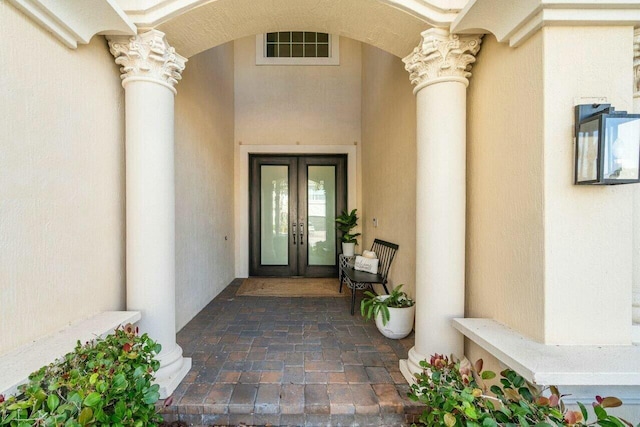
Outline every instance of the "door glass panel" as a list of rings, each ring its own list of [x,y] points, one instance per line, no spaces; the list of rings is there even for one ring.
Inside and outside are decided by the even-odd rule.
[[[335,220],[336,196],[336,166],[308,166],[308,195],[307,208],[308,216],[307,220],[308,242],[308,265],[335,265],[336,259],[336,243]]]
[[[289,208],[288,173],[288,166],[280,165],[261,165],[261,265],[288,265]]]

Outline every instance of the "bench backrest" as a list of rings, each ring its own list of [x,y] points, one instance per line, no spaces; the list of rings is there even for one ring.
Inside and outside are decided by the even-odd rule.
[[[389,271],[392,262],[399,247],[397,244],[392,243],[384,241],[379,239],[375,239],[372,245],[371,251],[375,252],[379,260],[378,270],[378,274],[382,276],[383,280],[383,284],[386,284]]]

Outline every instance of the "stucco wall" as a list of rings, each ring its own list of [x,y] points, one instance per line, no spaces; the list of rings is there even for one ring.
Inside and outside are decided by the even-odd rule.
[[[467,317],[488,317],[493,318],[536,340],[550,344],[630,344],[632,254],[632,186],[598,187],[573,185],[573,106],[580,97],[605,97],[619,110],[632,109],[632,27],[547,27],[516,49],[498,44],[492,36],[485,37],[469,90]]]
[[[360,166],[361,140],[361,43],[344,37],[340,38],[340,66],[295,66],[255,65],[255,36],[234,40],[235,76],[235,145],[236,249],[236,277],[248,276],[248,152],[252,152],[251,147],[260,146],[254,152],[263,152],[268,147],[279,153],[349,153],[355,145],[355,155],[349,155],[349,162],[358,163],[348,189],[350,208],[361,208],[361,170]]]
[[[472,70],[473,75],[468,89],[467,184],[467,228],[466,317],[482,317],[493,318],[530,337],[542,341],[544,337],[544,206],[543,183],[544,178],[543,67],[542,63],[543,37],[539,32],[516,50],[500,43],[491,34],[484,37],[482,47]]]
[[[255,36],[235,40],[236,81],[235,107],[236,115],[235,139],[245,144],[292,144],[315,145],[350,144],[361,139],[361,113],[360,109],[361,91],[361,44],[351,39],[340,38],[340,66],[255,66]]]
[[[230,283],[234,276],[234,211],[233,206],[234,171],[233,167],[234,109],[234,60],[233,43],[228,43],[191,57],[183,74],[183,78],[177,88],[176,107],[176,140],[175,144],[176,166],[176,324],[178,331],[225,287]]]
[[[103,37],[95,37],[90,44],[74,50],[68,49],[6,2],[0,2],[0,54],[3,64],[0,80],[0,115],[3,119],[0,135],[0,324],[5,326],[0,336],[0,353],[62,328],[71,322],[105,310],[124,309],[124,155],[123,94],[118,71]]]
[[[633,64],[633,27],[584,27],[562,28],[550,27],[543,29],[544,49],[544,127],[545,261],[545,335],[547,344],[630,344],[631,322],[632,233],[632,197],[633,185],[613,186],[573,186],[573,107],[575,98],[590,96],[605,97],[618,110],[632,110]]]
[[[363,44],[362,53],[362,147],[363,207],[361,218],[364,240],[360,250],[369,248],[376,237],[399,244],[400,248],[393,263],[389,278],[393,287],[404,283],[403,289],[414,296],[415,282],[415,268],[416,184],[416,103],[408,77],[401,59],[372,46]],[[378,226],[374,227],[373,218],[378,219]]]

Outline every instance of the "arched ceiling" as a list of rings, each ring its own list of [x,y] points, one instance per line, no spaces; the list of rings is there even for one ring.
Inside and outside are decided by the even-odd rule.
[[[146,14],[147,20],[146,25],[143,16],[132,11],[126,10],[141,31],[145,28],[155,28],[165,33],[168,40],[180,55],[189,57],[215,46],[246,36],[273,31],[302,30],[325,32],[351,38],[370,44],[400,57],[408,55],[419,42],[421,32],[436,25],[448,26],[455,17],[457,11],[439,9],[422,0],[210,0],[205,2],[192,0],[189,6],[182,9],[158,11]],[[440,3],[460,3],[460,0],[440,0]]]

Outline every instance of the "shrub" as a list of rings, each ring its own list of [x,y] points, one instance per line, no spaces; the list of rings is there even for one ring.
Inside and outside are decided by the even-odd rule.
[[[129,324],[122,328],[118,328],[104,339],[96,339],[83,345],[78,341],[75,351],[31,374],[27,384],[20,386],[18,395],[5,399],[0,396],[0,426],[20,427],[33,425],[74,427],[88,425],[135,426],[153,426],[163,420],[155,411],[155,404],[159,397],[159,386],[151,384],[154,373],[159,367],[159,362],[153,358],[162,347],[146,335],[138,336],[136,327]]]
[[[429,360],[420,362],[424,372],[416,375],[417,382],[411,386],[410,398],[427,406],[420,418],[420,422],[428,426],[466,427],[525,426],[549,427],[554,426],[585,426],[598,425],[604,427],[625,427],[634,425],[622,419],[608,414],[605,408],[621,406],[622,402],[614,397],[601,398],[597,396],[593,406],[597,419],[589,423],[586,407],[578,402],[580,411],[567,410],[556,387],[540,390],[529,384],[520,375],[508,369],[501,372],[500,385],[492,385],[489,389],[483,381],[495,378],[496,374],[490,371],[482,371],[482,359],[478,360],[473,367],[466,359],[462,362],[437,354]],[[548,390],[548,398],[541,394]]]

